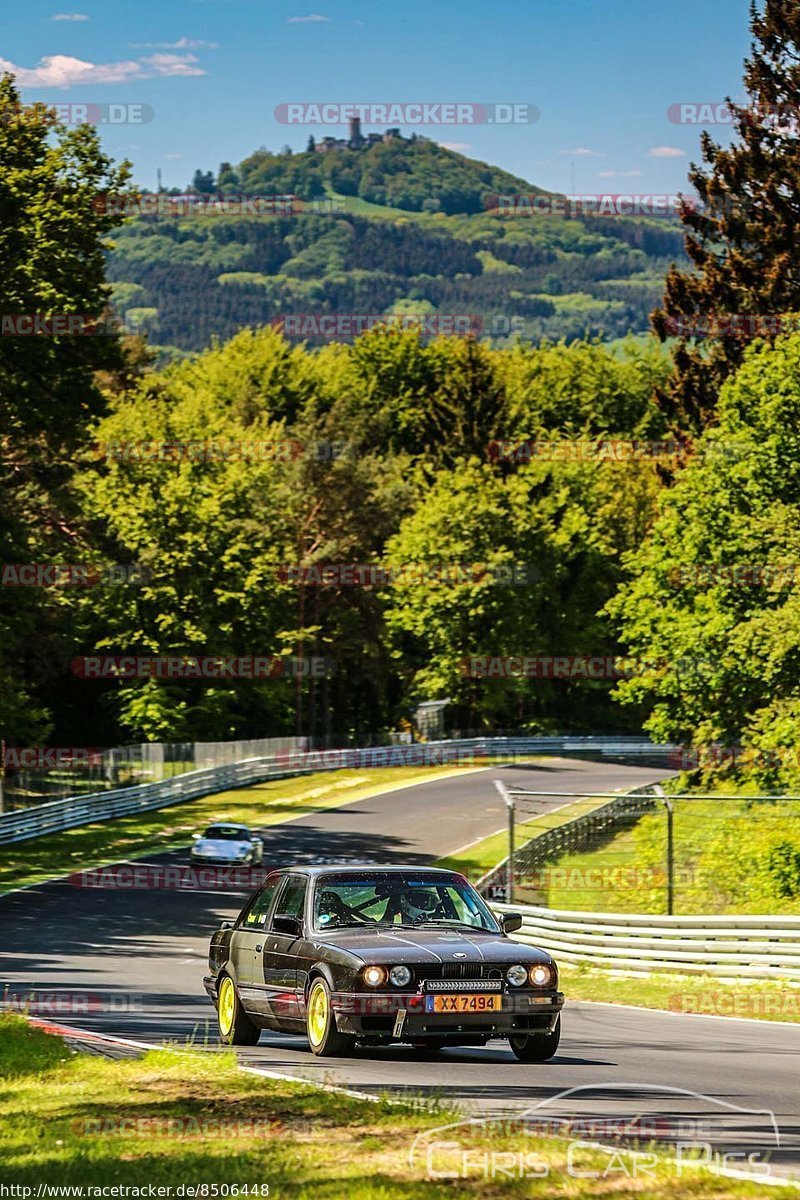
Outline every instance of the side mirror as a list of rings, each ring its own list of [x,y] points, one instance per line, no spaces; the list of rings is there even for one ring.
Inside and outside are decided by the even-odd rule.
[[[220,925],[220,930],[229,930],[233,928],[233,924],[228,921],[223,921]]]
[[[509,934],[520,929],[523,923],[523,918],[521,914],[515,913],[508,913],[502,915],[502,927],[505,934]]]
[[[193,833],[192,836],[192,840],[198,840],[203,836],[199,833]]]
[[[294,916],[283,914],[276,914],[273,919],[273,930],[295,936],[300,938],[302,931],[302,925],[300,919]]]

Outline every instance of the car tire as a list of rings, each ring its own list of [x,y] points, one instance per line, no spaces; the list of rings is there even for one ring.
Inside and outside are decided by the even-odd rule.
[[[509,1042],[513,1053],[518,1060],[524,1062],[543,1062],[553,1058],[559,1046],[561,1029],[561,1018],[559,1014],[553,1031],[549,1033],[536,1033],[509,1037]]]
[[[321,977],[316,977],[312,982],[309,990],[307,1002],[307,1033],[309,1044],[313,1054],[320,1057],[331,1056],[344,1056],[354,1045],[353,1037],[338,1032],[331,1001],[330,990],[326,981]]]
[[[231,976],[223,975],[219,983],[217,999],[217,1011],[220,1039],[224,1045],[254,1045],[258,1042],[261,1030],[254,1024],[243,1008]]]

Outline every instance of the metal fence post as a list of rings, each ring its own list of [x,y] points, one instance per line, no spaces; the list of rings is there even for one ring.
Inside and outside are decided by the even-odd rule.
[[[653,792],[663,804],[666,812],[667,822],[666,854],[667,862],[667,915],[674,916],[674,806],[670,798],[659,784],[653,784],[652,788]]]
[[[508,848],[506,894],[506,903],[513,903],[514,895],[515,853],[515,799],[501,780],[495,780],[495,786],[506,803],[508,815]]]

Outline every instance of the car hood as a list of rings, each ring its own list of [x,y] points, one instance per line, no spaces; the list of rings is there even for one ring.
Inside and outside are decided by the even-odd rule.
[[[382,931],[354,929],[332,930],[317,934],[313,939],[317,944],[336,948],[369,963],[380,963],[390,965],[397,963],[426,963],[455,962],[473,963],[490,962],[508,964],[517,962],[530,963],[548,963],[553,960],[545,950],[515,942],[496,933],[441,928],[429,929],[407,929],[389,930]]]
[[[249,851],[252,847],[252,843],[248,841],[234,841],[226,839],[213,839],[199,838],[195,844],[195,850],[218,857],[234,857],[242,851]]]

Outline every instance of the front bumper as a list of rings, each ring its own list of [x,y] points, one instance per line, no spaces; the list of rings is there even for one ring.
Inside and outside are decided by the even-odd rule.
[[[564,994],[553,990],[536,991],[526,990],[500,993],[503,1007],[498,1011],[430,1012],[426,1010],[426,993],[335,993],[330,996],[339,1032],[365,1038],[387,1039],[406,1042],[465,1037],[500,1037],[523,1033],[548,1032],[552,1030],[564,1005]]]
[[[246,859],[214,857],[202,855],[198,855],[190,854],[190,862],[193,867],[212,866],[218,866],[248,868],[253,864]]]

